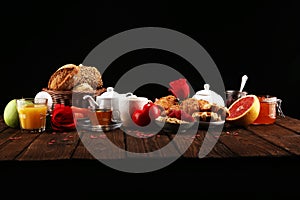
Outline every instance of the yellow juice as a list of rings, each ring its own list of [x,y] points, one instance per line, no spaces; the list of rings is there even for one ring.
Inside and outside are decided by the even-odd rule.
[[[46,124],[47,105],[26,105],[18,109],[19,114],[20,124],[22,129],[31,129],[29,130],[36,129],[44,129]]]

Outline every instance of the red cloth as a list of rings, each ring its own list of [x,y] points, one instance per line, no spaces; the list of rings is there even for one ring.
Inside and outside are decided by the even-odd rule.
[[[186,79],[182,78],[179,79],[174,81],[173,81],[169,83],[170,86],[169,91],[173,93],[172,94],[180,100],[183,100],[189,97],[190,91],[189,85],[187,84]]]
[[[76,127],[74,121],[73,114],[72,110],[70,106],[66,106],[63,104],[56,104],[52,112],[51,121],[51,125],[53,130],[58,131],[70,131],[75,129]]]

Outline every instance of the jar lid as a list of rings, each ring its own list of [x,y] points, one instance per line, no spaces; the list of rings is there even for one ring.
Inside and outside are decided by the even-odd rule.
[[[264,95],[258,95],[260,102],[264,102],[269,103],[277,102],[277,97],[276,96]]]

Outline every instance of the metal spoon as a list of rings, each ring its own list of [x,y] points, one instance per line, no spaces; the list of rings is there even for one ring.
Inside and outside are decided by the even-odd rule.
[[[241,83],[240,90],[238,91],[242,92],[248,78],[247,75],[243,75]]]

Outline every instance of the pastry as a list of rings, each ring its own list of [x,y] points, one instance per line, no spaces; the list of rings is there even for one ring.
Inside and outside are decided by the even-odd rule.
[[[220,121],[225,120],[226,116],[228,116],[229,112],[227,108],[223,106],[220,106],[214,103],[210,103],[209,101],[201,99],[199,100],[195,98],[188,98],[179,103],[176,98],[176,97],[172,95],[169,95],[155,100],[155,104],[160,106],[161,107],[165,110],[164,115],[170,116],[169,115],[172,110],[181,110],[183,111],[194,118],[195,120],[200,121],[208,122],[211,121]]]
[[[169,96],[162,97],[158,99],[155,99],[154,104],[158,105],[159,106],[164,110],[164,115],[165,113],[167,115],[171,110],[175,109],[179,109],[179,104],[176,97],[172,95],[167,95]]]
[[[216,113],[212,112],[208,112],[204,111],[205,112],[194,112],[192,115],[192,117],[198,121],[210,122],[211,121],[220,121],[222,120],[220,115],[219,115]]]

